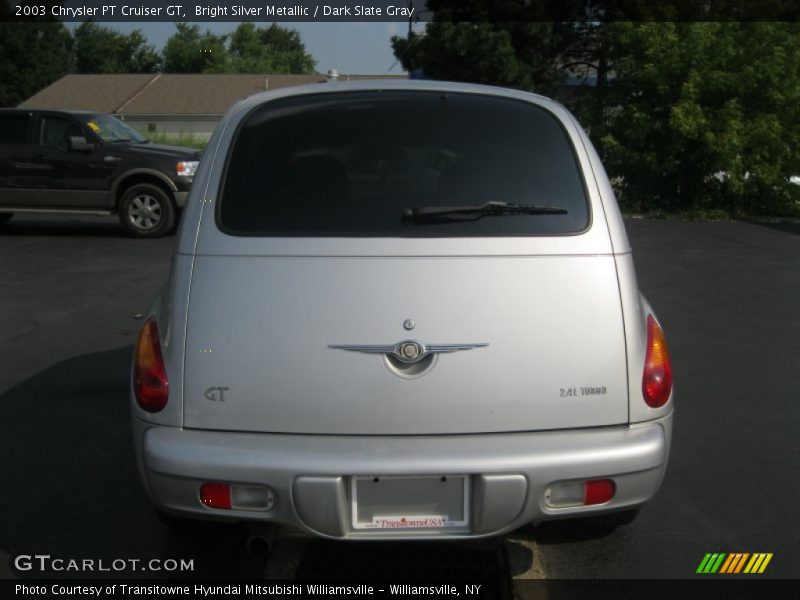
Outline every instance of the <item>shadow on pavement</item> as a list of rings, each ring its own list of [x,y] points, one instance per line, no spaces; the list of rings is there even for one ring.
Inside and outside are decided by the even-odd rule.
[[[406,582],[422,584],[426,581],[433,585],[444,582],[475,582],[484,584],[484,597],[499,598],[512,598],[509,562],[505,545],[501,539],[485,541],[463,542],[352,542],[314,541],[307,544],[296,576],[301,580],[336,580],[357,581],[367,579],[395,583]]]
[[[128,399],[128,382],[132,348],[125,348],[83,355],[62,361],[8,390],[0,396],[0,453],[3,457],[3,492],[0,496],[0,548],[14,557],[20,554],[49,554],[52,558],[102,560],[108,565],[113,559],[194,559],[194,571],[181,573],[143,571],[141,566],[113,572],[37,571],[11,572],[19,578],[82,577],[220,577],[259,578],[264,572],[265,558],[248,555],[239,528],[221,526],[206,528],[203,535],[183,537],[172,533],[159,523],[141,487],[135,468],[131,438]]]
[[[800,235],[800,222],[794,222],[787,221],[783,222],[777,222],[773,223],[767,222],[751,222],[752,224],[757,225],[785,233],[796,235]]]
[[[0,237],[8,236],[21,237],[91,237],[124,238],[129,237],[119,222],[115,217],[94,217],[88,216],[79,220],[72,217],[44,216],[45,217],[15,215],[11,220],[0,225]]]
[[[523,543],[532,539],[525,534],[517,531],[511,533],[506,539],[506,555],[508,560],[510,576],[515,577],[524,576],[532,571],[534,560],[534,551],[530,544]]]
[[[605,526],[588,526],[577,519],[575,520],[553,521],[540,524],[531,530],[531,537],[537,544],[548,545],[598,540],[613,534],[616,528]]]

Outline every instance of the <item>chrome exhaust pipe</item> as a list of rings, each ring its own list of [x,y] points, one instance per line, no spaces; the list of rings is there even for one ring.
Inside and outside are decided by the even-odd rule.
[[[249,527],[248,532],[248,536],[246,542],[247,551],[252,555],[269,555],[273,548],[273,543],[275,531],[275,527],[270,524],[254,524]]]

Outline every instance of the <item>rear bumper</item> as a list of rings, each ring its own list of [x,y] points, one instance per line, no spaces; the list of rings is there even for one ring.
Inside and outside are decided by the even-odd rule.
[[[657,492],[666,468],[669,451],[672,413],[661,419],[636,425],[533,433],[426,436],[336,436],[218,432],[154,426],[134,419],[134,437],[140,473],[153,503],[168,512],[204,519],[246,520],[286,525],[323,537],[381,539],[482,537],[500,534],[533,522],[605,513],[641,505]],[[470,525],[462,529],[379,531],[352,530],[350,515],[350,475],[416,475],[470,475]],[[199,502],[199,488],[205,481],[268,485],[275,494],[275,505],[267,512],[210,509]],[[545,504],[545,491],[554,481],[613,478],[617,492],[609,503],[587,507],[553,508]]]

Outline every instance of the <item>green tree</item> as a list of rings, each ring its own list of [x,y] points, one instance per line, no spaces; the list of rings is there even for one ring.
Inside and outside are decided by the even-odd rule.
[[[794,22],[734,22],[730,17],[744,14],[737,2],[701,3],[676,1],[655,6],[611,1],[565,5],[563,22],[546,22],[557,10],[546,2],[467,0],[457,3],[428,0],[435,17],[423,34],[392,38],[393,51],[406,69],[422,69],[429,78],[495,84],[542,93],[563,101],[575,111],[603,155],[611,175],[617,177],[621,200],[628,209],[680,211],[722,209],[732,213],[800,213],[800,187],[790,180],[800,172],[800,26]],[[780,2],[759,8],[782,19],[787,8]],[[595,85],[578,88],[564,84],[582,79]]]
[[[610,171],[622,178],[621,198],[630,209],[662,209],[674,211],[716,209],[745,214],[763,213],[778,214],[797,212],[800,205],[800,190],[789,179],[800,172],[800,29],[797,23],[699,23],[615,23],[607,25],[612,41],[610,53],[613,77],[609,85],[604,121],[596,128]]]
[[[254,24],[245,22],[238,26],[231,36],[230,51],[232,69],[237,72],[248,73],[313,73],[315,65],[313,57],[307,52],[298,32],[273,24],[267,28],[257,28]]]
[[[35,18],[20,22],[13,22],[9,4],[3,1],[0,5],[0,106],[15,106],[24,100],[72,70],[72,38],[64,25],[52,17]],[[24,4],[42,4],[42,2],[24,2]]]
[[[583,55],[587,53],[592,41],[593,29],[580,24],[564,23],[519,22],[460,22],[436,21],[429,24],[424,34],[412,34],[407,38],[396,36],[391,39],[395,55],[407,70],[422,69],[428,78],[467,81],[508,86],[548,94],[554,94],[569,74],[580,74],[586,71],[586,60]]]
[[[201,34],[199,26],[179,22],[175,24],[177,30],[166,42],[163,52],[163,67],[165,72],[172,73],[215,73],[228,72],[230,68],[230,59],[226,44],[227,35],[216,35],[208,31]]]
[[[91,22],[84,22],[74,32],[75,67],[79,73],[146,73],[158,70],[160,63],[160,56],[153,46],[146,43],[146,39],[140,30],[135,30],[127,35],[104,26],[97,25]]]

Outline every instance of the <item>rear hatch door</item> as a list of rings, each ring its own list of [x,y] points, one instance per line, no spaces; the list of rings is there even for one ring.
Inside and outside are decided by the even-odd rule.
[[[609,257],[428,258],[196,257],[189,314],[185,379],[185,423],[187,427],[247,431],[347,434],[416,434],[538,430],[607,425],[627,421],[625,347],[613,259]],[[382,355],[332,348],[336,345],[391,345],[407,340],[428,344],[489,344],[472,349],[440,354],[422,375],[409,379]],[[413,330],[403,328],[407,318],[415,321]]]
[[[432,90],[343,91],[291,95],[264,102],[232,125],[221,147],[231,146],[225,169],[211,177],[198,229],[190,296],[185,361],[184,411],[186,427],[240,431],[333,434],[433,434],[524,431],[610,425],[627,421],[626,357],[619,291],[608,231],[587,161],[570,119],[560,107],[514,97]],[[472,348],[440,353],[413,368],[399,368],[387,354],[347,349],[340,346],[391,347],[409,341],[419,347],[458,345]],[[480,205],[498,201],[530,208],[494,215],[460,213],[408,218],[409,209]],[[535,206],[550,206],[559,210],[536,214]]]

